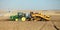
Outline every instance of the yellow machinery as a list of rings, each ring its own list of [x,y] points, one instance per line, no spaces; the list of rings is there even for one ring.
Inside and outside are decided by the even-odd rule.
[[[36,20],[41,21],[39,20],[46,21],[44,20],[49,21],[50,17],[42,14],[40,13],[36,13],[30,12],[31,20],[38,21]]]

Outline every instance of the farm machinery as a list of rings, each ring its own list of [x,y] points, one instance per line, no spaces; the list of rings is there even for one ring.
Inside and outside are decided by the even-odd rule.
[[[26,13],[18,12],[17,15],[11,16],[10,17],[11,21],[49,21],[50,17],[42,14],[40,13],[38,13],[30,12],[27,17]]]
[[[20,20],[24,21],[26,20],[25,16],[26,17],[25,13],[19,12],[16,14],[18,15],[10,16],[11,21],[22,21]]]

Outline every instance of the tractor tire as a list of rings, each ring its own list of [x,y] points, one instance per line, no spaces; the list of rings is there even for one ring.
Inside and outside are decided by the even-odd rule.
[[[18,21],[18,19],[15,19],[15,21]]]
[[[26,21],[26,18],[24,17],[21,18],[22,21]]]

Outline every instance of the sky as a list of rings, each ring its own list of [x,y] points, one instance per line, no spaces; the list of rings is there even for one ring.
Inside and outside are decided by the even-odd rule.
[[[19,10],[49,10],[54,9],[52,10],[59,9],[60,9],[60,0],[0,0],[0,9],[5,9],[10,10],[14,9]]]

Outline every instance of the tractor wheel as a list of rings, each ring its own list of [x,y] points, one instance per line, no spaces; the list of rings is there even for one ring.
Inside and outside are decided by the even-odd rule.
[[[18,21],[18,19],[15,19],[15,21]]]
[[[26,21],[26,18],[24,17],[21,18],[22,21]]]

